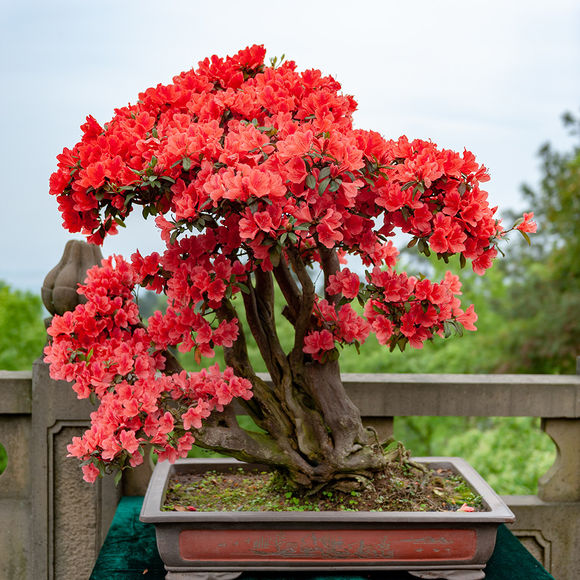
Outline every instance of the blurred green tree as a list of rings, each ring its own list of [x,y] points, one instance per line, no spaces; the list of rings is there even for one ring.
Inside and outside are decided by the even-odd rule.
[[[580,138],[567,152],[557,152],[549,142],[542,146],[539,152],[542,176],[539,184],[535,189],[527,185],[522,186],[524,197],[534,212],[538,227],[532,246],[522,251],[522,244],[510,250],[510,260],[500,263],[499,267],[507,281],[507,297],[502,306],[502,316],[506,322],[497,337],[504,345],[505,359],[495,370],[499,372],[554,373],[575,373],[575,359],[580,353],[580,262],[578,258],[580,252]],[[574,137],[580,137],[580,120],[567,112],[563,117],[564,124]]]
[[[0,280],[0,370],[30,370],[33,361],[42,355],[42,350],[46,340],[46,333],[43,321],[43,307],[40,297],[31,293],[12,289],[5,283]]]

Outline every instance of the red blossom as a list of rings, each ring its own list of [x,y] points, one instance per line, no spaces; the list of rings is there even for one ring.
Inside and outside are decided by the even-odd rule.
[[[350,299],[354,298],[358,295],[360,283],[358,274],[351,272],[347,267],[336,274],[330,276],[329,283],[326,288],[327,294],[337,294],[341,293],[346,298]]]
[[[523,221],[515,226],[515,230],[516,229],[523,232],[531,233],[535,233],[537,230],[537,226],[536,222],[532,221],[534,216],[533,212],[529,213],[523,213]]]
[[[334,349],[334,339],[332,333],[326,329],[321,331],[314,331],[310,333],[305,337],[303,350],[305,353],[313,355],[315,359],[319,360],[321,355],[324,351],[328,351]]]

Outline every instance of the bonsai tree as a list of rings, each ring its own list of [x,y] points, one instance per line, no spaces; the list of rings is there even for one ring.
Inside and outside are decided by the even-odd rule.
[[[354,98],[340,94],[340,84],[317,70],[297,71],[294,62],[264,64],[265,48],[253,45],[232,57],[205,59],[199,66],[139,95],[137,103],[116,110],[112,121],[102,126],[90,116],[82,127],[82,141],[58,156],[58,169],[49,180],[68,231],[86,234],[90,243],[99,244],[119,228],[138,206],[144,218],[153,217],[166,248],[159,254],[110,257],[88,272],[86,283],[78,289],[87,302],[53,319],[45,352],[53,378],[72,382],[79,398],[96,397],[100,403],[88,431],[69,445],[69,453],[82,461],[85,480],[93,481],[102,473],[140,464],[148,444],[162,460],[186,456],[193,443],[239,459],[273,465],[298,486],[355,485],[384,468],[387,460],[374,432],[363,426],[359,412],[344,391],[338,361],[340,350],[348,345],[358,348],[372,332],[387,350],[422,347],[424,342],[460,329],[475,330],[474,306],[461,309],[459,278],[449,273],[439,282],[396,271],[398,252],[391,240],[397,230],[409,235],[411,245],[426,256],[433,252],[445,260],[456,253],[480,275],[491,266],[504,231],[479,184],[490,178],[471,153],[439,149],[430,140],[386,140],[376,132],[353,128]],[[197,362],[223,346],[227,367],[185,373],[170,350],[175,347],[181,352],[193,351]],[[167,295],[168,307],[145,321],[140,318],[134,290],[139,286]],[[254,372],[240,319],[242,312],[272,380],[267,383]],[[287,353],[280,343],[276,322],[283,315],[293,326],[293,344]],[[230,403],[236,399],[261,430],[243,429]],[[536,227],[528,213],[515,227],[525,235]],[[274,311],[276,286],[286,302],[281,312]],[[364,267],[357,271],[348,264],[347,258],[354,255]]]

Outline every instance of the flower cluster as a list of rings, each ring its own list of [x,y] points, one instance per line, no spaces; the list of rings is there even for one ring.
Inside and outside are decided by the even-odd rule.
[[[202,419],[237,396],[249,397],[250,385],[227,370],[222,374],[215,369],[200,375],[158,375],[165,365],[164,350],[171,346],[194,352],[196,360],[214,355],[214,346],[233,347],[239,333],[233,300],[244,292],[244,305],[256,303],[257,277],[267,275],[286,281],[318,263],[325,270],[324,296],[312,301],[312,312],[301,316],[302,350],[306,360],[327,361],[338,345],[361,345],[373,331],[382,345],[420,347],[434,335],[448,335],[450,328],[474,330],[475,312],[459,307],[459,281],[450,275],[437,284],[396,272],[397,251],[390,240],[398,229],[411,237],[410,245],[427,255],[433,252],[445,260],[456,253],[480,275],[491,266],[504,231],[481,186],[489,176],[468,150],[458,154],[422,140],[386,140],[377,133],[353,128],[354,98],[340,94],[340,83],[316,70],[298,71],[293,61],[267,67],[263,46],[252,46],[231,57],[206,59],[197,67],[140,94],[137,103],[116,110],[111,122],[101,125],[90,116],[82,127],[81,141],[58,156],[58,167],[50,181],[50,191],[57,199],[66,229],[85,233],[90,242],[101,244],[139,206],[145,218],[153,215],[166,249],[162,254],[133,255],[131,263],[118,259],[90,272],[84,291],[89,303],[55,319],[50,332],[54,340],[46,353],[53,377],[73,381],[80,397],[94,393],[102,400],[91,429],[70,451],[85,461],[89,479],[102,462],[138,462],[143,442],[153,442],[162,457],[182,455],[194,439],[189,430],[200,428]],[[167,295],[169,307],[141,325],[131,293],[136,284]],[[368,270],[364,278],[337,265],[346,255],[357,256]],[[529,213],[517,227],[525,235],[536,228]],[[307,294],[303,282],[288,294]],[[360,313],[350,305],[356,298],[363,307]]]
[[[372,131],[353,130],[351,116],[357,105],[353,99],[338,92],[340,85],[331,77],[323,77],[319,71],[297,72],[293,61],[276,68],[264,66],[264,47],[253,46],[230,58],[205,60],[198,68],[175,77],[172,84],[150,89],[141,94],[137,104],[118,109],[113,119],[102,127],[90,116],[84,126],[82,142],[58,156],[58,169],[51,178],[51,193],[57,196],[65,225],[71,232],[82,231],[95,243],[114,232],[136,205],[141,205],[145,215],[156,215],[163,237],[174,240],[191,228],[212,228],[216,245],[227,251],[239,247],[264,270],[271,269],[288,240],[311,252],[313,258],[319,245],[358,254],[367,264],[381,265],[384,241],[397,227],[413,236],[425,252],[428,246],[442,257],[458,253],[471,260],[478,274],[487,269],[496,253],[495,244],[503,232],[480,184],[488,179],[485,168],[476,163],[473,154],[439,150],[434,143],[418,140],[387,141]]]
[[[55,316],[49,330],[52,342],[45,350],[45,360],[50,363],[51,378],[73,382],[79,398],[94,396],[100,400],[100,406],[91,416],[91,428],[81,437],[76,437],[68,448],[70,455],[82,460],[86,481],[93,481],[109,464],[121,467],[139,465],[143,460],[144,444],[151,444],[161,459],[186,456],[194,441],[191,429],[198,429],[213,410],[221,410],[236,397],[251,398],[250,382],[235,376],[230,367],[221,372],[217,366],[188,375],[184,372],[164,375],[157,372],[165,369],[166,359],[163,353],[167,347],[182,340],[184,321],[174,325],[177,336],[168,338],[170,324],[176,320],[169,314],[162,325],[156,312],[145,329],[141,323],[132,291],[139,278],[131,264],[118,257],[112,257],[88,271],[87,283],[79,289],[88,302],[61,316]],[[205,333],[203,345],[231,344],[237,335],[236,321],[220,323],[214,331],[207,324],[196,327],[194,318],[188,320],[187,332]]]
[[[415,348],[423,348],[424,342],[436,335],[448,337],[452,331],[460,332],[464,329],[474,331],[477,318],[472,304],[464,311],[459,300],[461,285],[458,277],[448,272],[440,283],[408,276],[404,273],[398,274],[392,269],[383,270],[377,267],[371,273],[367,272],[367,282],[361,291],[359,277],[347,268],[331,278],[331,282],[327,287],[327,293],[331,295],[341,293],[345,300],[365,296],[363,316],[358,315],[348,302],[338,307],[331,305],[325,300],[318,300],[315,311],[319,329],[311,331],[305,338],[304,352],[312,355],[315,360],[324,361],[336,351],[336,345],[363,344],[370,333],[374,333],[380,345],[389,345],[392,351],[398,346],[401,350],[408,344]]]

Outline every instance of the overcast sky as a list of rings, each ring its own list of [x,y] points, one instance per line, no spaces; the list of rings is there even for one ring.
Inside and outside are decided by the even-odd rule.
[[[538,178],[536,150],[548,139],[561,149],[571,145],[559,121],[563,111],[580,109],[580,4],[577,0],[527,1],[486,0],[454,1],[417,0],[399,1],[267,2],[223,0],[217,2],[133,0],[86,2],[75,0],[0,0],[0,109],[2,134],[1,146],[0,278],[14,287],[38,291],[47,272],[59,261],[65,242],[73,237],[62,228],[55,200],[48,195],[48,178],[56,166],[55,156],[78,141],[85,116],[91,114],[102,123],[109,120],[115,108],[135,101],[139,92],[193,66],[207,56],[232,54],[251,43],[265,44],[269,56],[285,54],[301,68],[319,68],[341,82],[345,93],[353,94],[360,105],[355,120],[358,127],[376,130],[388,138],[401,136],[428,138],[446,148],[471,150],[489,168],[493,180],[486,184],[494,206],[526,211],[518,190],[524,180],[533,185]],[[159,247],[152,228],[134,219],[121,234],[105,242],[104,253],[131,254],[136,247],[148,252]]]

